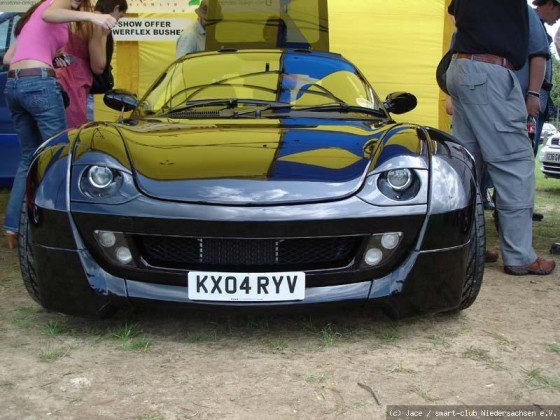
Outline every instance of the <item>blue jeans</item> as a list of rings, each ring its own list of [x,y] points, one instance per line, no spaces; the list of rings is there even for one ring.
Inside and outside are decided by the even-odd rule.
[[[88,94],[87,99],[87,117],[88,121],[93,121],[94,119],[94,95],[92,94]]]
[[[54,77],[49,77],[45,73],[41,76],[31,76],[19,78],[7,78],[4,94],[7,105],[11,113],[14,126],[18,139],[21,151],[21,160],[17,169],[6,211],[3,229],[17,232],[19,228],[19,221],[21,208],[25,191],[26,177],[33,156],[38,146],[48,139],[66,128],[66,121],[65,110],[60,89]]]

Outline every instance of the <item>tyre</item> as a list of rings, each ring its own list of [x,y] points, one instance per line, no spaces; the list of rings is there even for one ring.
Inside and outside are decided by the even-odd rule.
[[[37,277],[32,244],[32,234],[30,228],[29,216],[27,202],[25,199],[21,209],[20,215],[19,232],[18,245],[20,268],[23,281],[25,287],[30,296],[38,303],[42,306],[44,306],[44,300],[41,296],[41,293]]]
[[[465,282],[463,287],[461,303],[457,310],[462,310],[471,306],[478,296],[482,283],[484,271],[486,246],[484,208],[480,192],[477,192],[477,198],[475,208],[474,222],[471,231],[468,255],[468,259]]]
[[[38,274],[36,259],[34,254],[30,216],[27,203],[24,199],[20,215],[19,234],[19,257],[21,273],[24,285],[31,298],[48,311],[53,311],[71,315],[78,315],[97,319],[108,318],[118,311],[118,307],[106,297],[95,295],[87,284],[76,281],[66,284],[48,285],[42,284]]]

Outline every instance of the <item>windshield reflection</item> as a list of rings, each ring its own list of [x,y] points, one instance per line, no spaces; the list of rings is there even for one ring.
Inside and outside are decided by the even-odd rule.
[[[255,106],[256,102],[284,103],[294,108],[338,104],[342,104],[370,109],[382,109],[382,105],[373,90],[355,67],[340,57],[327,54],[309,54],[293,51],[260,50],[254,51],[191,54],[184,57],[170,66],[143,98],[135,112],[136,116],[164,114],[186,107],[201,106],[214,106],[218,109],[229,107]],[[231,101],[224,105],[222,99]]]

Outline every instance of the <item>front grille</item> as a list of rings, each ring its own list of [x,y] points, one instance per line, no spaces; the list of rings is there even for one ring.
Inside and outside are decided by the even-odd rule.
[[[542,162],[543,168],[544,170],[549,171],[556,172],[560,172],[560,161],[559,163],[551,162]]]
[[[289,238],[281,239],[199,238],[139,235],[134,235],[132,239],[142,259],[148,264],[155,267],[200,270],[207,271],[225,269],[236,271],[255,270],[261,271],[282,269],[313,270],[347,267],[353,260],[362,242],[364,237]]]
[[[555,137],[551,139],[550,144],[550,145],[554,146],[558,146],[560,142],[560,138],[556,137]]]

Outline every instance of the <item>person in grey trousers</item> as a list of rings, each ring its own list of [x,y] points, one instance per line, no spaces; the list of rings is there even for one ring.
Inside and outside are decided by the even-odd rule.
[[[555,261],[537,256],[532,245],[532,218],[535,191],[534,160],[532,145],[528,138],[526,126],[527,108],[518,80],[513,71],[521,68],[528,57],[529,20],[526,0],[453,0],[450,6],[450,12],[455,17],[456,33],[454,48],[456,52],[447,72],[447,88],[453,100],[454,112],[453,120],[455,137],[474,155],[479,176],[485,163],[493,181],[496,194],[496,207],[499,217],[499,240],[505,273],[519,276],[531,274],[543,275],[550,274],[555,268]]]

